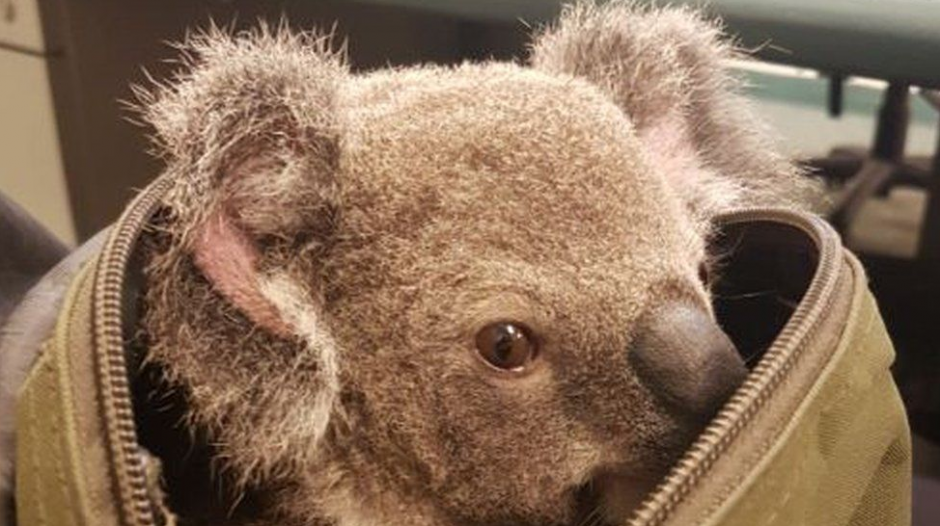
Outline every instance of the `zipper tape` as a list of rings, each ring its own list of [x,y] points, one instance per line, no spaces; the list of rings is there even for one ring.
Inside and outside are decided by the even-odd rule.
[[[125,272],[135,244],[150,217],[171,185],[171,180],[165,175],[146,187],[125,210],[118,220],[101,253],[95,275],[92,311],[93,335],[97,373],[101,395],[101,408],[105,415],[107,443],[111,457],[124,526],[155,526],[156,522],[149,497],[145,467],[139,451],[122,334],[122,296]]]

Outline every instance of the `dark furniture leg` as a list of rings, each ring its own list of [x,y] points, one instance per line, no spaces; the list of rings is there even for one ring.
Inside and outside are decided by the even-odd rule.
[[[940,261],[940,131],[938,131],[938,142],[933,161],[931,173],[927,186],[927,204],[920,233],[919,252],[919,257],[926,260]]]
[[[845,236],[864,204],[877,193],[890,180],[896,169],[894,164],[875,158],[866,159],[861,168],[855,176],[848,180],[836,201],[833,212],[830,216],[830,223],[841,233]]]
[[[872,153],[874,157],[892,162],[899,163],[903,158],[910,112],[909,105],[909,85],[900,83],[891,83],[887,88],[880,111]]]
[[[841,195],[835,204],[830,220],[837,230],[845,236],[864,203],[879,193],[883,187],[889,183],[903,161],[909,117],[909,86],[904,83],[890,83],[885,93],[879,115],[875,139],[870,158],[864,161],[857,174],[848,181]]]

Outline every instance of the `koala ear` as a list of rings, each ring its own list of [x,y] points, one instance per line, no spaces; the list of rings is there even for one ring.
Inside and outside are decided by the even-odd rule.
[[[262,249],[284,241],[298,251],[314,249],[329,236],[335,210],[339,131],[335,106],[336,92],[348,70],[341,57],[330,50],[329,38],[290,32],[285,26],[274,30],[262,25],[258,30],[231,35],[215,28],[189,38],[182,47],[184,68],[171,81],[152,90],[136,90],[144,118],[156,131],[157,153],[167,161],[168,170],[181,179],[168,200],[179,224],[187,226],[185,242],[201,272],[213,283],[215,289],[258,325],[281,335],[295,332],[279,306],[265,293],[258,267]]]
[[[315,276],[322,248],[330,243],[337,207],[337,184],[340,132],[336,95],[349,72],[340,55],[331,51],[329,38],[261,26],[257,30],[231,35],[214,28],[190,38],[183,46],[182,71],[169,81],[150,90],[137,89],[142,115],[154,128],[157,153],[166,160],[166,175],[175,181],[164,200],[172,234],[164,261],[174,265],[188,255],[216,291],[258,327],[304,345],[307,355],[317,361],[315,399],[299,405],[304,417],[285,420],[307,428],[301,445],[281,440],[280,449],[294,447],[311,453],[337,414],[339,385],[338,348],[323,317]],[[280,453],[272,454],[248,470],[264,471]],[[253,448],[255,436],[247,434],[245,448],[272,452],[269,436],[264,448]]]
[[[694,211],[705,219],[723,209],[738,205],[795,205],[802,201],[808,188],[795,167],[779,154],[739,91],[739,81],[729,72],[728,59],[736,57],[735,51],[722,38],[720,26],[689,9],[643,7],[633,1],[613,0],[600,6],[592,2],[579,3],[565,8],[557,25],[543,30],[532,45],[531,66],[547,72],[567,74],[588,80],[610,96],[630,118],[654,169],[661,172]]]

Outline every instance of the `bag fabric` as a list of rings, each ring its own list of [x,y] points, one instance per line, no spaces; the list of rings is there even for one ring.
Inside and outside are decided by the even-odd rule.
[[[87,260],[97,255],[107,234],[106,230],[98,234],[60,261],[43,276],[36,276],[37,281],[16,304],[15,309],[7,320],[0,322],[0,526],[14,525],[13,473],[15,444],[16,398],[19,390],[40,354],[42,345],[52,333],[60,310],[70,285]],[[8,289],[2,289],[5,295]]]
[[[97,259],[87,265],[74,281],[63,306],[52,337],[47,341],[20,394],[17,404],[16,502],[18,525],[109,525],[128,524],[120,514],[120,502],[115,496],[112,463],[106,441],[107,416],[99,410],[97,376],[91,326],[91,285]]]
[[[692,488],[670,504],[671,511],[655,524],[682,525],[721,525],[906,526],[910,525],[911,445],[905,413],[889,370],[894,352],[858,260],[839,248],[839,280],[825,299],[827,306],[822,322],[804,338],[803,354],[743,430]],[[114,406],[103,403],[102,375],[127,375],[98,351],[92,308],[93,287],[112,243],[108,243],[99,257],[88,262],[72,284],[54,330],[25,383],[17,405],[16,508],[19,525],[113,525],[140,526],[173,522],[172,515],[162,509],[148,486],[127,479],[127,463],[151,474],[145,451],[127,446],[128,430],[117,427]],[[129,403],[116,411],[133,411]]]
[[[889,369],[895,355],[873,298],[867,288],[864,272],[855,258],[847,254],[843,265],[849,273],[837,292],[836,303],[803,360],[751,424],[749,431],[716,462],[706,482],[687,495],[667,525],[749,526],[759,525],[908,526],[911,522],[911,448],[909,430],[903,406]]]

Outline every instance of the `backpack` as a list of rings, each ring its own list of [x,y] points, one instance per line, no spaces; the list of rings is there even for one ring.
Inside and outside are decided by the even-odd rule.
[[[749,209],[724,214],[714,245],[725,267],[716,289],[715,310],[724,328],[735,342],[763,352],[755,356],[749,376],[640,508],[630,526],[705,525],[905,526],[910,524],[911,448],[907,418],[890,372],[894,351],[858,260],[841,246],[838,235],[819,218],[777,209]],[[18,395],[16,421],[16,513],[19,526],[98,525],[149,526],[175,523],[175,513],[162,501],[159,490],[160,467],[141,446],[141,398],[132,396],[140,356],[126,345],[133,323],[133,306],[139,265],[133,261],[134,248],[149,218],[157,211],[169,181],[161,177],[144,190],[125,211],[102,243],[72,276],[52,330]]]

